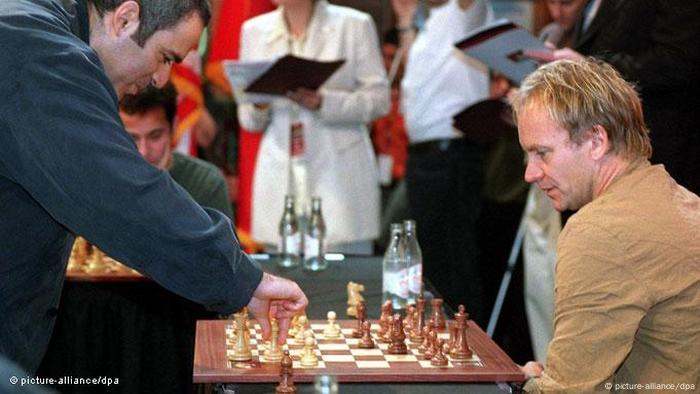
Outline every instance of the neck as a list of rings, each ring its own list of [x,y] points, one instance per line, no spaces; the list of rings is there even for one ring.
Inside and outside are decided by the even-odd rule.
[[[621,174],[625,173],[634,162],[619,156],[608,156],[601,164],[599,171],[597,180],[593,187],[593,200],[605,192],[613,181],[618,178]]]
[[[284,5],[284,16],[290,33],[295,37],[302,37],[305,33],[312,15],[314,7],[314,0],[310,0],[306,1],[301,1],[291,5]]]

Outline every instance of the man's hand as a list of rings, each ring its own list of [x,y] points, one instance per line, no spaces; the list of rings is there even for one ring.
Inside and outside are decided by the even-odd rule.
[[[396,17],[397,28],[408,28],[412,27],[413,23],[413,19],[417,9],[418,4],[418,0],[391,0],[392,7]]]
[[[522,54],[527,57],[538,61],[544,63],[563,59],[577,61],[583,60],[586,57],[581,54],[570,48],[564,48],[558,50],[551,51],[530,50],[524,49]]]
[[[541,363],[533,361],[529,361],[524,366],[520,366],[521,371],[529,378],[534,377],[540,377],[544,371],[544,367]]]
[[[247,307],[249,312],[255,317],[262,329],[263,339],[268,339],[271,333],[270,318],[276,318],[279,324],[279,333],[278,342],[280,345],[285,343],[290,322],[291,317],[299,311],[303,310],[308,304],[308,299],[296,283],[292,281],[265,273],[264,272],[262,280],[256,289]]]
[[[320,108],[322,101],[322,97],[316,91],[304,88],[299,88],[294,91],[287,92],[287,97],[294,101],[300,105],[309,109],[313,110],[317,110]]]

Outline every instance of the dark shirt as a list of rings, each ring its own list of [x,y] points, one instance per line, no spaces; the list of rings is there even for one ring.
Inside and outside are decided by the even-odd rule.
[[[221,171],[213,164],[194,157],[187,156],[179,152],[173,152],[172,164],[168,171],[174,180],[188,192],[198,204],[204,207],[209,207],[218,210],[226,215],[233,223],[233,211],[225,179]]]
[[[4,98],[0,102],[0,352],[32,373],[37,367],[46,348],[54,322],[73,234],[80,234],[116,259],[138,270],[172,291],[220,313],[229,313],[247,304],[262,277],[261,269],[240,250],[230,221],[218,211],[203,209],[167,174],[144,161],[120,121],[116,94],[95,52],[87,44],[85,3],[68,11],[59,0],[1,0],[0,5],[0,88]]]

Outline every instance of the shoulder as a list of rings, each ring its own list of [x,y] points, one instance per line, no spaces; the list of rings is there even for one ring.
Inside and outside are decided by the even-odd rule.
[[[264,32],[271,31],[274,27],[276,22],[280,17],[281,9],[277,9],[272,11],[259,15],[245,21],[242,26],[242,30],[245,32]]]
[[[178,177],[195,177],[202,181],[218,183],[224,183],[225,182],[222,174],[218,167],[211,163],[197,158],[188,156],[178,152],[173,152],[173,165],[170,172],[174,179],[178,180]]]
[[[371,20],[371,16],[366,13],[353,8],[331,4],[325,4],[324,7],[326,13],[330,16],[337,18],[341,18],[345,19],[349,21],[361,21],[365,22]]]

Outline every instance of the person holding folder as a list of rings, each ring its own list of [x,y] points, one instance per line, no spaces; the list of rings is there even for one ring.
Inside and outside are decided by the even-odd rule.
[[[293,123],[301,123],[303,130],[304,159],[309,196],[321,196],[327,225],[326,239],[329,251],[366,254],[372,253],[372,241],[378,236],[380,207],[379,184],[374,155],[366,125],[389,110],[390,103],[388,83],[381,59],[376,29],[370,15],[348,8],[332,5],[325,0],[275,0],[279,7],[273,11],[248,20],[242,27],[240,61],[269,60],[289,54],[303,58],[324,61],[346,60],[344,64],[319,90],[298,89],[264,104],[246,102],[246,96],[239,97],[239,121],[244,128],[264,132],[257,161],[253,189],[253,213],[252,234],[255,239],[263,242],[270,248],[278,242],[278,223],[283,211],[290,171],[290,128]]]

